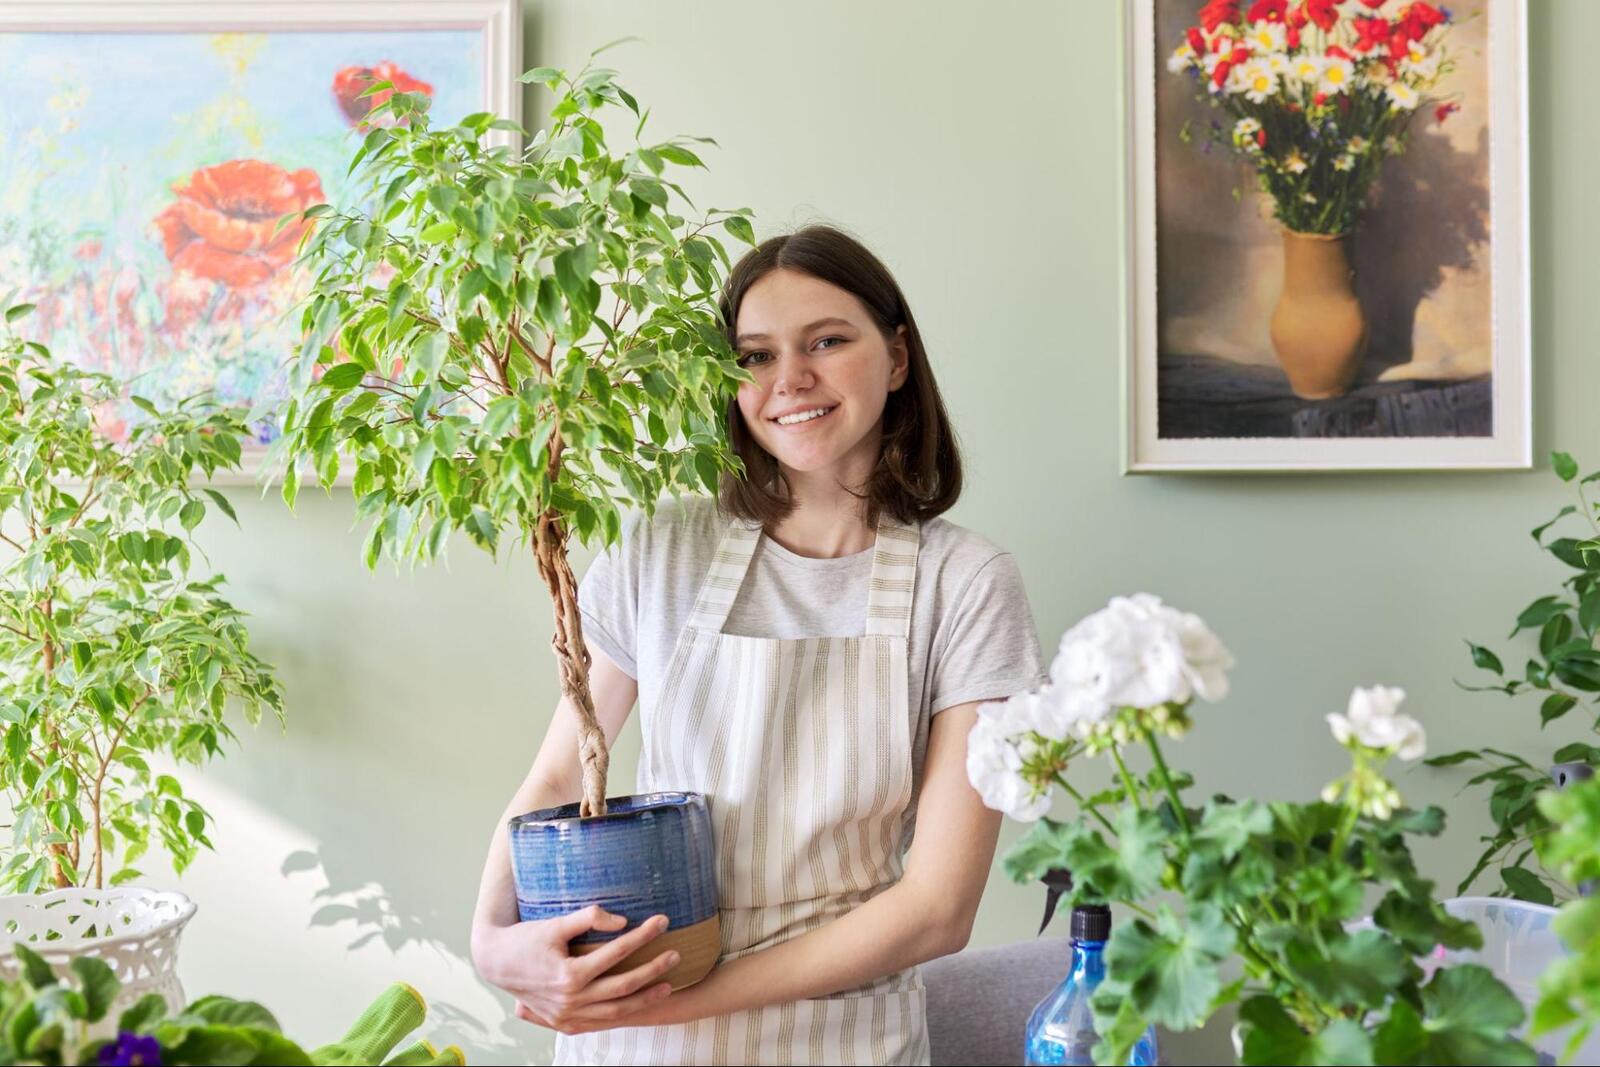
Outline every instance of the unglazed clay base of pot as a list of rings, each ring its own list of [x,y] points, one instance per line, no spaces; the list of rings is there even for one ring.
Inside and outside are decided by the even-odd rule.
[[[719,916],[713,917],[680,929],[670,929],[625,958],[607,971],[606,975],[620,974],[642,964],[669,950],[677,950],[681,961],[663,976],[676,992],[701,980],[712,968],[720,953]],[[573,955],[585,955],[602,947],[606,942],[570,945]]]

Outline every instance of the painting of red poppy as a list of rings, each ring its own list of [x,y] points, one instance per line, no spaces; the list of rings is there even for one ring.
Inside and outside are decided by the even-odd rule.
[[[0,145],[0,290],[37,305],[29,326],[56,353],[129,382],[129,392],[164,402],[208,388],[251,412],[259,453],[277,436],[276,402],[283,394],[285,365],[300,341],[293,308],[309,281],[295,260],[306,225],[289,217],[317,203],[347,204],[346,168],[372,108],[396,91],[416,94],[447,121],[482,110],[517,115],[518,9],[513,0],[471,0],[400,20],[382,4],[344,0],[317,7],[287,5],[274,26],[270,6],[219,1],[175,17],[128,4],[105,5],[103,29],[90,18],[65,31],[48,4],[8,4],[0,15]],[[107,435],[123,435],[142,415],[132,400],[97,415]]]
[[[1525,0],[1475,0],[1447,5],[1415,0],[1135,0],[1127,18],[1129,315],[1125,359],[1125,471],[1516,468],[1532,464],[1527,222]]]

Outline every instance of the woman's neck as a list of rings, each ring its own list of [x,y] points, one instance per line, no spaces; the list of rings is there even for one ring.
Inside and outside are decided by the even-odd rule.
[[[844,487],[848,484],[864,485],[866,478],[862,475],[842,484],[838,471],[802,473],[786,471],[786,480],[795,505],[788,515],[766,528],[765,533],[788,551],[811,558],[836,558],[865,551],[875,543],[876,530],[865,521],[865,501]]]

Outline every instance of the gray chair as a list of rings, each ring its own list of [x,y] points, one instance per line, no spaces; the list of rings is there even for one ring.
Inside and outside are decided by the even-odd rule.
[[[1027,1020],[1036,1004],[1064,979],[1070,962],[1070,945],[1067,937],[1056,936],[1002,945],[969,949],[922,964],[932,1064],[936,1067],[1019,1065],[1024,1061],[1023,1037]]]

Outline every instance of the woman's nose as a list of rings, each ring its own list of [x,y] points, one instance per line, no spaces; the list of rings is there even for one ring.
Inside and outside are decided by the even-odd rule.
[[[814,377],[802,357],[795,355],[783,355],[778,358],[777,371],[774,382],[774,390],[780,393],[785,393],[811,387]]]

